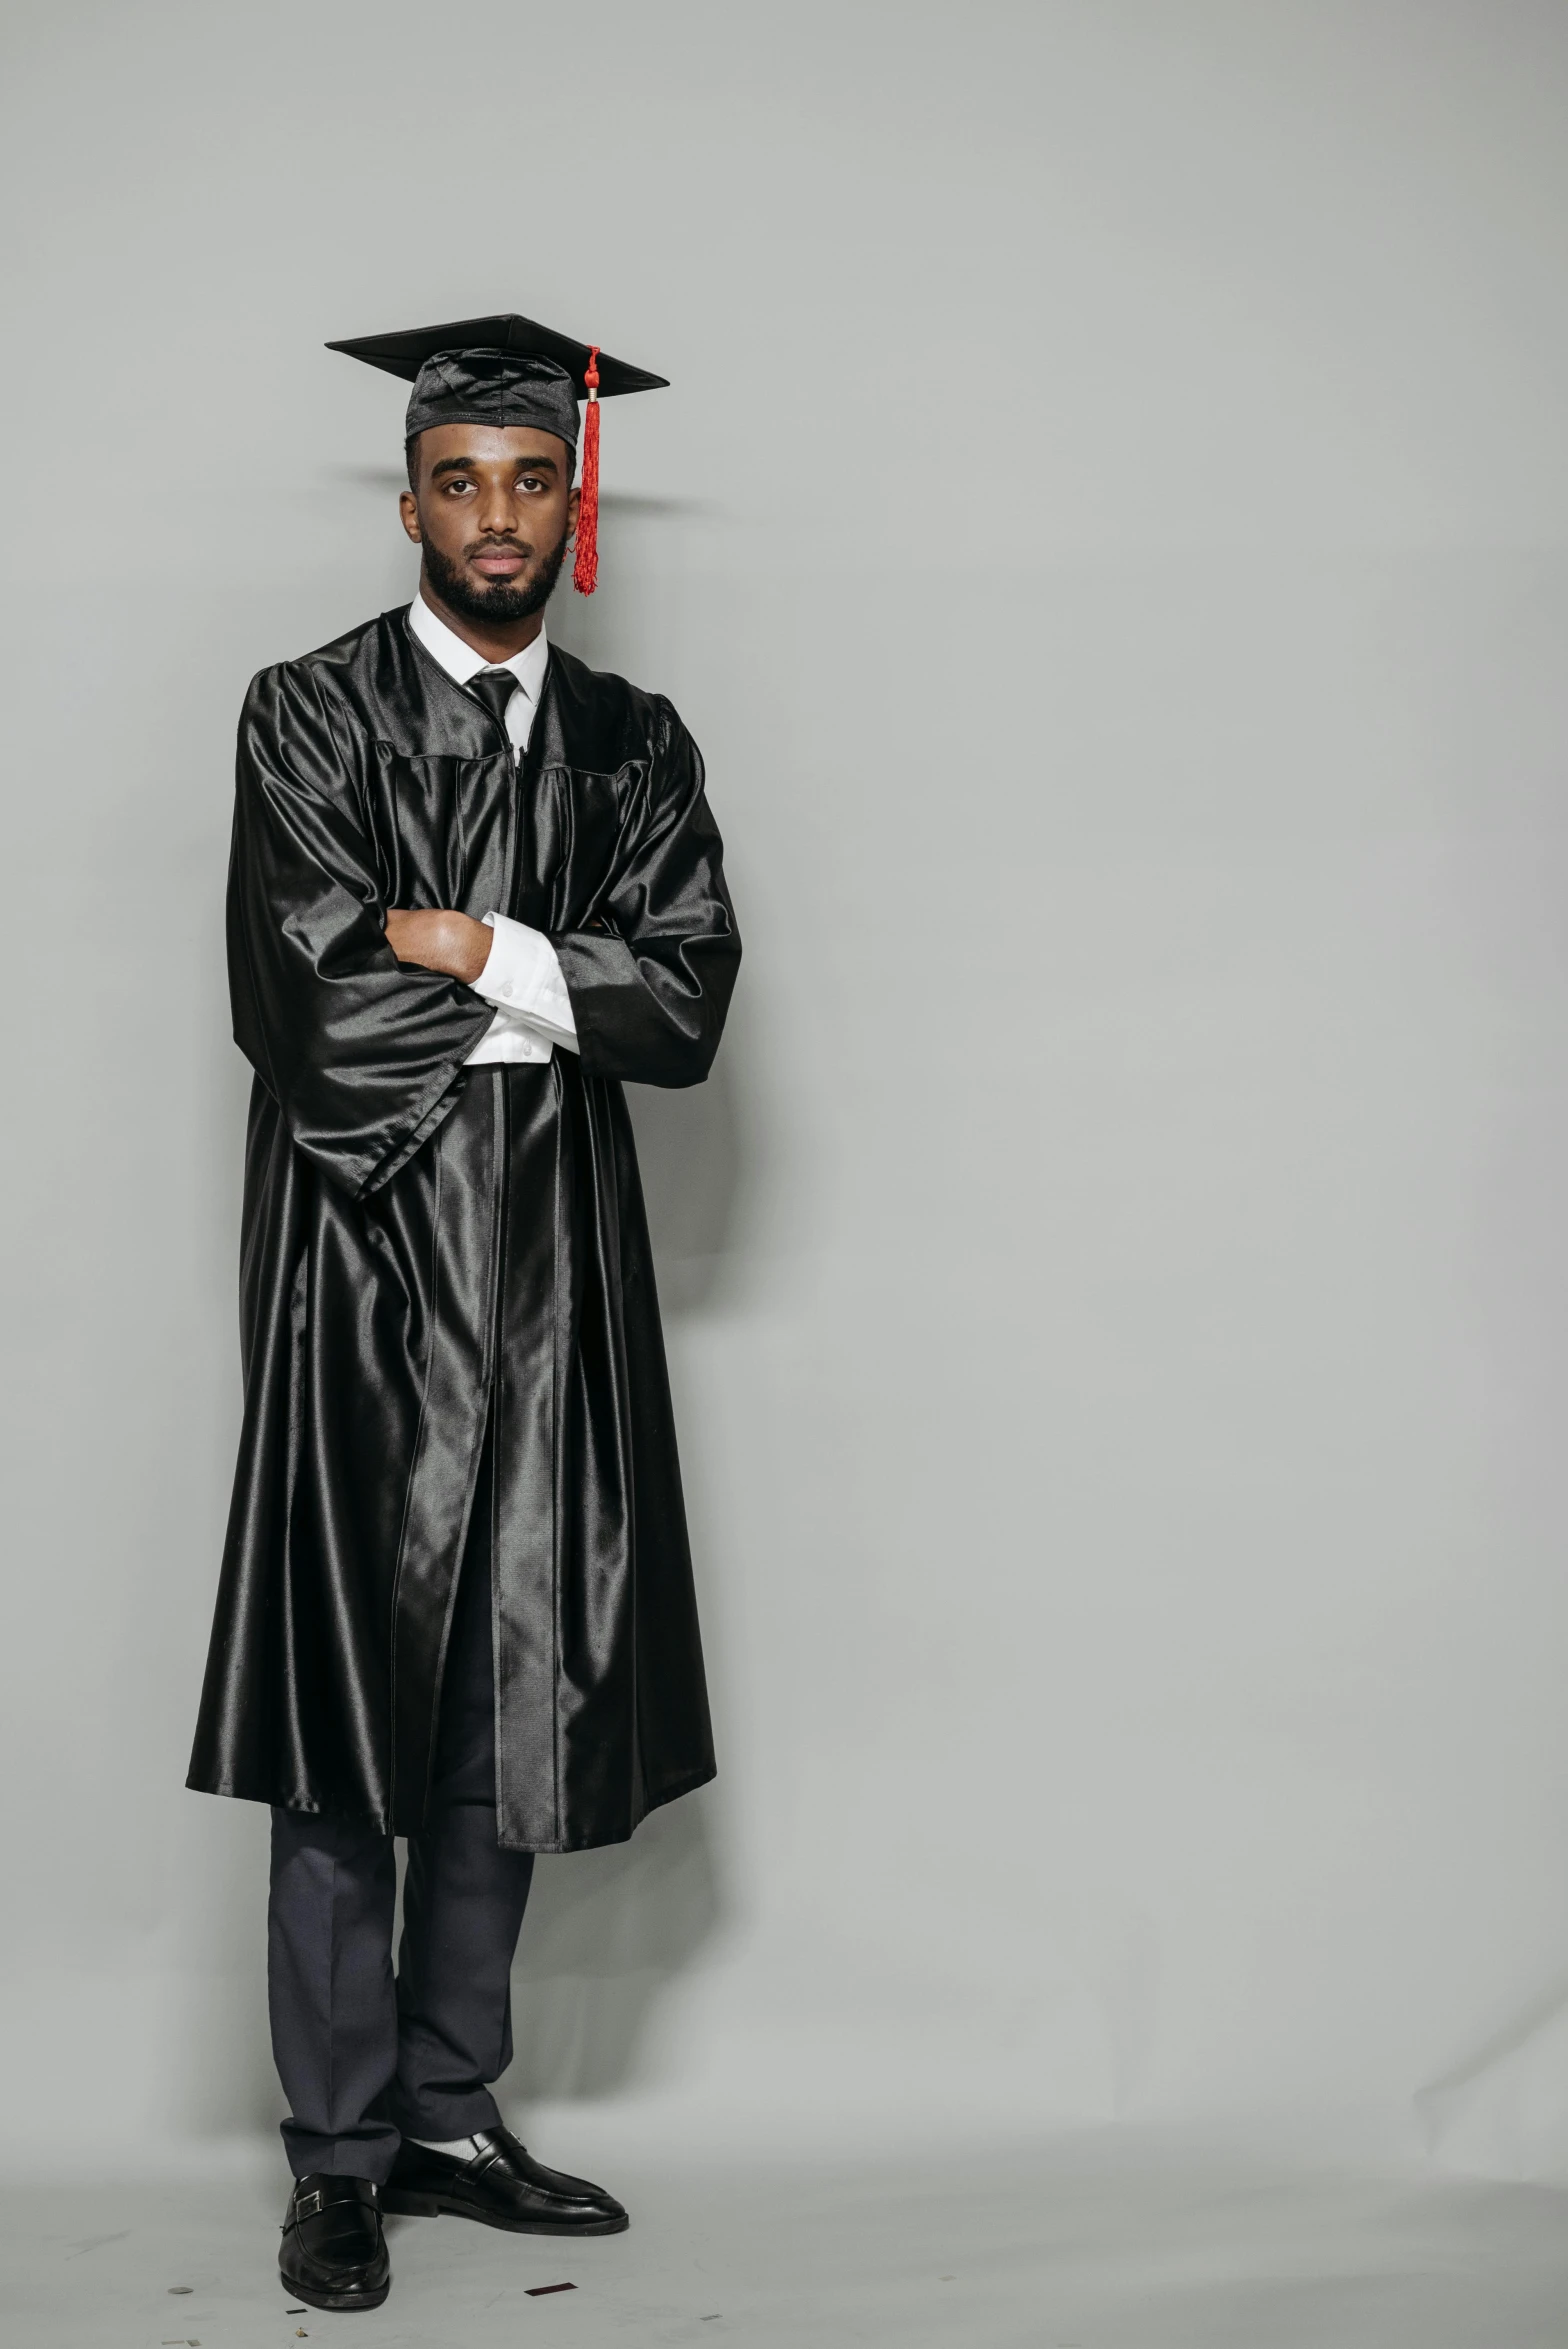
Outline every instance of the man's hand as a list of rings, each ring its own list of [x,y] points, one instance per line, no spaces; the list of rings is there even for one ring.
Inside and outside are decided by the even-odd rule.
[[[449,975],[470,986],[481,975],[495,937],[491,928],[457,911],[391,909],[386,916],[386,936],[398,960]]]

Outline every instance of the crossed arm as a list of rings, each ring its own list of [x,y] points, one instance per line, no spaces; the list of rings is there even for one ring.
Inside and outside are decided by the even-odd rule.
[[[459,912],[448,910],[414,910],[393,908],[388,912],[385,925],[388,942],[400,963],[416,965],[447,975],[471,987],[482,973],[494,941],[494,932],[486,925]]]
[[[470,1065],[480,1061],[548,1059],[554,1046],[579,1051],[573,1007],[554,945],[541,931],[494,913],[481,922],[454,910],[393,908],[385,916],[385,936],[400,967],[456,980],[492,1006],[495,1014],[491,1030],[469,1057]]]

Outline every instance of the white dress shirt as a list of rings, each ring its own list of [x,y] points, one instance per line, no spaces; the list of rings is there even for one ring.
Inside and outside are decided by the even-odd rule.
[[[554,948],[544,933],[492,910],[482,918],[493,930],[493,942],[485,966],[473,984],[474,991],[496,1007],[493,1023],[464,1064],[547,1062],[556,1045],[578,1049],[572,1007]],[[507,663],[491,663],[465,643],[417,595],[409,611],[409,626],[422,645],[460,686],[484,670],[506,667],[517,680],[504,719],[514,750],[514,763],[520,762],[532,730],[548,662],[548,643],[543,625],[533,643]]]

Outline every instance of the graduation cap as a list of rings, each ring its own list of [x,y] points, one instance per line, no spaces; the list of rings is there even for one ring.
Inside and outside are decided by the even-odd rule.
[[[432,425],[456,423],[536,427],[560,437],[575,451],[578,439],[578,400],[587,402],[573,585],[588,595],[596,586],[599,455],[599,403],[602,398],[667,386],[667,380],[516,314],[499,314],[437,326],[331,342],[327,346],[413,383],[404,432],[408,440]]]

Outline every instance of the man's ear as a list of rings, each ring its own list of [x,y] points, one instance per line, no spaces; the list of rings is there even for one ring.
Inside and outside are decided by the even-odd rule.
[[[423,543],[416,500],[411,490],[405,490],[400,495],[399,504],[401,520],[407,536],[416,544]]]
[[[578,523],[581,497],[580,489],[575,487],[569,492],[568,505],[568,534],[575,536]]]

